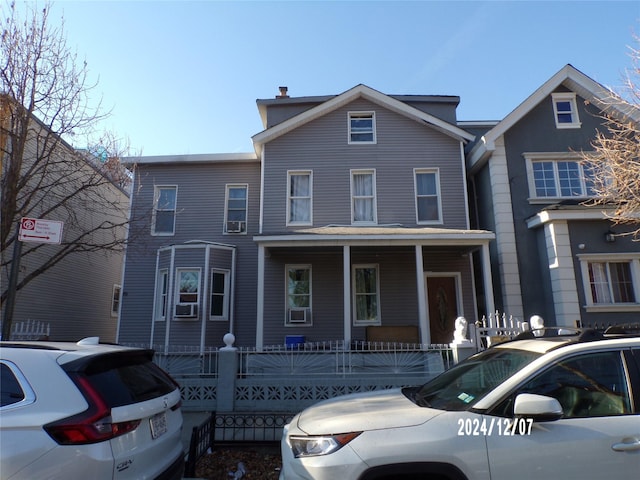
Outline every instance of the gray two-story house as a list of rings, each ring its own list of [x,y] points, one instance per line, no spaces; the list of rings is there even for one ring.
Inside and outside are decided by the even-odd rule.
[[[494,233],[470,228],[464,150],[475,136],[456,126],[457,97],[386,95],[361,84],[339,95],[291,98],[284,89],[275,99],[257,101],[265,129],[253,137],[255,153],[196,155],[138,158],[132,207],[134,217],[148,210],[149,230],[127,253],[119,334],[119,341],[200,346],[219,345],[225,332],[234,333],[238,345],[265,347],[296,341],[306,342],[376,340],[429,344],[451,342],[455,317],[463,316],[471,322],[494,308],[489,249]]]
[[[593,195],[590,170],[581,162],[583,154],[593,150],[592,144],[597,130],[604,131],[602,112],[613,108],[610,91],[570,65],[566,65],[502,120],[487,128],[470,147],[467,157],[474,227],[495,231],[496,239],[491,248],[496,308],[521,318],[540,314],[549,325],[572,326],[579,324],[604,326],[636,321],[640,314],[640,245],[628,236],[621,236],[624,226],[613,226],[607,217],[607,208],[589,206],[588,201]]]

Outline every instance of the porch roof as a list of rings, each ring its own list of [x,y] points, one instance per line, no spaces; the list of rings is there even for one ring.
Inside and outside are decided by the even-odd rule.
[[[437,246],[477,246],[487,244],[496,237],[491,231],[480,230],[454,229],[423,227],[405,227],[396,225],[388,226],[331,226],[303,228],[282,233],[257,235],[253,237],[254,241],[265,246],[335,246],[358,245],[414,245]]]

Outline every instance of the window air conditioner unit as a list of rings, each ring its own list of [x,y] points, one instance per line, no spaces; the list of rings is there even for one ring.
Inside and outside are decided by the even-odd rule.
[[[229,233],[239,233],[243,232],[244,228],[244,223],[246,222],[240,221],[227,221],[226,228],[226,232]]]
[[[307,323],[307,316],[308,308],[290,308],[289,311],[289,323]]]
[[[175,304],[175,317],[184,318],[190,318],[197,317],[198,311],[198,304]]]

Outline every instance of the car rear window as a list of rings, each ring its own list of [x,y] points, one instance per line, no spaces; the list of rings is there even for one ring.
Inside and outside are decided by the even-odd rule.
[[[0,363],[0,407],[14,404],[24,400],[25,396],[24,392],[22,389],[18,380],[9,366],[4,363]]]
[[[139,351],[141,352],[123,352],[92,357],[89,361],[83,360],[81,364],[72,363],[65,366],[65,370],[81,375],[86,378],[111,408],[142,402],[162,396],[174,391],[178,387],[167,374],[151,361],[151,352]]]

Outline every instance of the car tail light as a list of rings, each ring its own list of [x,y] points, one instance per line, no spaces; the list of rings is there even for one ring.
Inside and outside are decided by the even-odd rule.
[[[113,423],[110,414],[110,409],[102,398],[95,390],[87,379],[81,376],[72,375],[72,379],[83,394],[90,406],[85,411],[79,414],[47,424],[42,428],[58,443],[64,445],[95,443],[111,439],[135,430],[140,425],[140,420],[136,420],[117,423]]]

